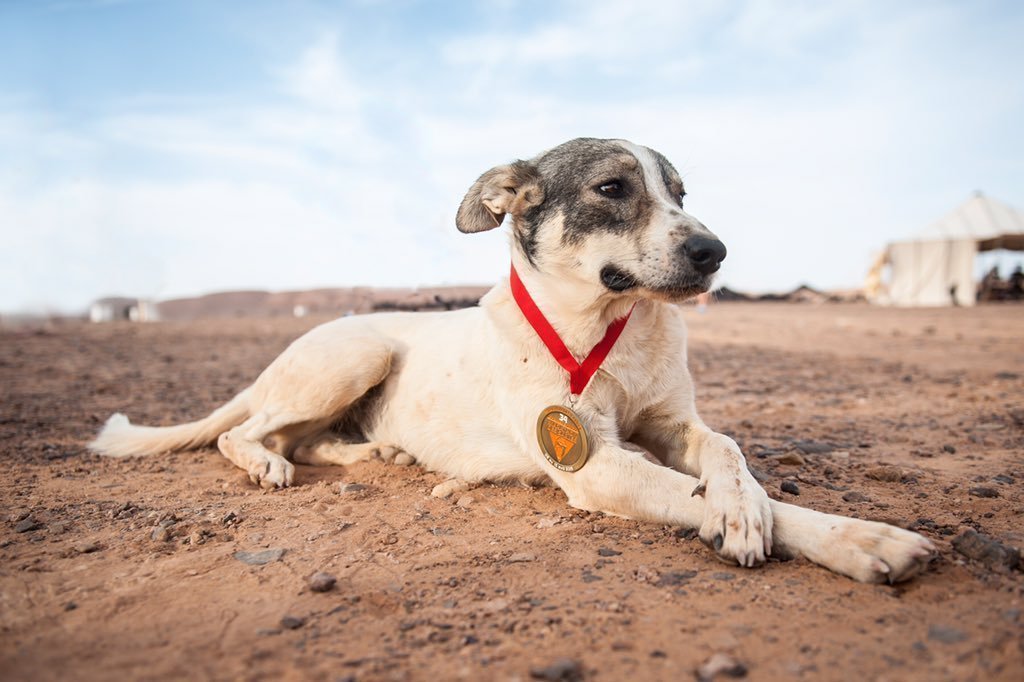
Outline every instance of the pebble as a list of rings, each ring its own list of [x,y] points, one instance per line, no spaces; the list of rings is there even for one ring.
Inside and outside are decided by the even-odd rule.
[[[800,489],[797,483],[793,481],[783,480],[780,486],[781,491],[787,493],[794,495],[800,495]]]
[[[416,460],[413,456],[408,454],[404,452],[399,452],[395,457],[393,461],[394,464],[400,466],[408,466],[414,464]]]
[[[990,568],[999,568],[1012,570],[1021,564],[1020,550],[1005,545],[986,535],[979,533],[972,529],[968,529],[952,540],[952,546],[957,552]]]
[[[14,528],[15,532],[20,533],[24,533],[40,529],[44,526],[31,517],[26,517],[17,523]]]
[[[281,559],[287,550],[283,549],[268,549],[256,552],[238,551],[233,554],[234,558],[248,565],[264,565]]]
[[[607,557],[618,556],[623,553],[609,548],[598,548],[598,554],[603,557]]]
[[[690,580],[698,575],[698,571],[694,570],[688,570],[684,571],[670,572],[662,574],[658,579],[655,585],[659,587],[672,587],[685,584]]]
[[[285,615],[280,622],[281,626],[287,629],[294,630],[302,627],[306,622],[305,618],[295,616]]]
[[[686,540],[691,540],[695,539],[698,535],[698,530],[695,528],[690,528],[682,527],[675,530],[674,533],[675,537]]]
[[[93,542],[81,543],[75,547],[76,551],[80,553],[85,554],[97,552],[103,550],[103,545],[96,541],[91,541]]]
[[[946,444],[942,446],[943,451],[949,454],[955,454],[957,451],[955,447],[950,444]]]
[[[748,464],[748,469],[751,474],[758,482],[763,483],[769,482],[771,479],[771,477],[756,467],[752,466]]]
[[[723,653],[716,653],[710,657],[707,661],[698,668],[696,672],[697,678],[700,682],[710,682],[716,677],[720,675],[733,678],[741,678],[747,676],[747,670],[746,666],[727,654]]]
[[[549,517],[540,519],[535,525],[536,528],[541,529],[551,528],[560,523],[562,519],[556,518],[551,518]]]
[[[550,682],[579,682],[583,680],[583,670],[580,662],[572,659],[565,658],[561,658],[544,667],[534,667],[530,669],[530,677],[537,679],[546,680]]]
[[[800,454],[796,452],[789,452],[777,458],[775,461],[781,464],[792,465],[804,465],[806,462],[805,458]]]
[[[150,536],[152,540],[159,542],[164,542],[170,539],[170,533],[169,528],[161,525],[153,529]]]
[[[796,440],[791,443],[792,446],[799,450],[804,454],[825,454],[833,451],[834,447],[830,444],[812,440]]]
[[[843,495],[842,500],[849,502],[869,502],[870,498],[866,495],[857,491],[849,491]]]
[[[532,562],[536,560],[536,555],[531,553],[517,553],[512,555],[507,559],[511,563],[515,563]]]
[[[929,639],[946,644],[953,644],[965,641],[969,638],[966,633],[954,627],[937,624],[929,625],[928,636]]]
[[[992,487],[980,486],[969,488],[969,494],[976,497],[987,498],[996,498],[1000,497],[999,491]]]
[[[865,476],[873,480],[889,482],[900,482],[903,478],[903,472],[899,467],[887,465],[880,465],[869,469],[865,472]]]
[[[459,497],[455,505],[462,508],[467,508],[471,506],[475,500],[472,495],[466,494]]]
[[[367,486],[357,483],[340,483],[338,486],[338,494],[348,494],[355,493],[366,490]]]
[[[318,572],[311,576],[308,580],[308,587],[314,592],[321,593],[330,591],[335,587],[336,581],[336,577],[328,573]]]

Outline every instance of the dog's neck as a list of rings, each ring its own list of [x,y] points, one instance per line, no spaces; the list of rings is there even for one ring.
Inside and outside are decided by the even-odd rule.
[[[626,315],[636,301],[632,298],[577,284],[558,276],[542,272],[529,263],[523,256],[513,250],[512,263],[524,286],[540,310],[570,351],[579,359],[584,358],[604,336],[610,324],[617,319]],[[500,286],[514,307],[508,281]]]

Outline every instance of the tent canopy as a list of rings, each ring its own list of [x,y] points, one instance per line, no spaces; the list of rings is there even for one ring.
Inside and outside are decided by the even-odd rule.
[[[963,204],[909,240],[894,242],[888,245],[885,260],[893,269],[887,292],[880,291],[871,300],[894,305],[974,305],[975,299],[974,263],[978,252],[999,249],[1024,250],[1024,213],[977,191]]]

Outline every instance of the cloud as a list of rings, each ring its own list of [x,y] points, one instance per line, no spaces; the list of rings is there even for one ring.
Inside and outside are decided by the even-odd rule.
[[[507,250],[501,231],[465,237],[454,229],[454,211],[472,180],[489,168],[581,135],[629,138],[668,154],[690,185],[689,209],[725,239],[730,249],[722,280],[737,289],[784,289],[805,280],[820,287],[857,285],[873,250],[943,214],[979,186],[1011,203],[1020,203],[1022,140],[1015,132],[1024,106],[1024,85],[1011,74],[1022,52],[1014,41],[1022,22],[1018,14],[993,22],[958,6],[885,6],[860,3],[814,4],[783,12],[766,3],[618,3],[601,1],[558,6],[540,17],[512,3],[492,10],[492,29],[473,24],[434,41],[400,38],[378,45],[376,34],[359,35],[337,22],[326,32],[304,19],[291,29],[308,36],[284,61],[267,58],[264,89],[203,95],[162,93],[101,99],[73,115],[33,94],[0,101],[0,268],[18,284],[0,290],[0,310],[44,304],[75,308],[108,293],[174,296],[226,288],[299,288],[311,286],[493,281],[504,272]]]

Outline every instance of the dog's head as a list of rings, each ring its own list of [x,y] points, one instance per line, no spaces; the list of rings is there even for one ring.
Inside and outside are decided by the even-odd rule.
[[[562,144],[529,161],[518,161],[486,171],[472,186],[460,206],[456,221],[462,232],[479,232],[500,226],[506,214],[511,215],[514,245],[528,262],[541,271],[589,283],[607,292],[680,300],[706,291],[726,254],[725,246],[706,227],[683,210],[684,189],[679,174],[664,156],[653,150],[622,140],[580,138]]]

